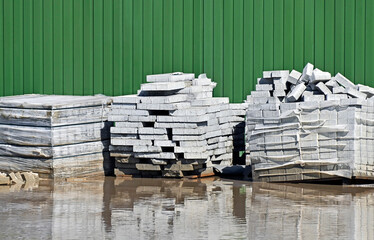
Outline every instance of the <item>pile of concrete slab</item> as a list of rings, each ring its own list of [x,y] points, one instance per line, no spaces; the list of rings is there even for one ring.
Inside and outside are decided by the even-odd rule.
[[[213,89],[217,85],[203,74],[196,79],[194,74],[172,73],[174,74],[147,75],[147,83],[141,85],[137,95],[120,96],[113,99],[112,110],[109,116],[109,120],[115,122],[115,127],[111,127],[111,140],[110,153],[115,159],[116,167],[121,173],[131,175],[175,177],[181,177],[187,175],[211,174],[213,165],[231,165],[232,161],[234,145],[235,143],[235,150],[240,151],[240,134],[244,137],[244,120],[246,104],[229,104],[229,99],[212,97]]]
[[[68,96],[46,95],[24,95],[0,98],[0,171],[6,172],[29,171],[37,173],[42,177],[63,177],[82,176],[93,174],[104,173],[103,162],[106,169],[110,172],[109,148],[109,124],[106,119],[109,111],[110,98],[103,96]]]
[[[308,63],[302,73],[295,71],[265,71],[262,78],[258,79],[256,88],[247,99],[249,105],[246,117],[247,140],[246,144],[247,154],[252,165],[254,179],[261,181],[297,181],[322,180],[338,178],[374,178],[374,89],[360,84],[356,85],[339,73],[332,77],[330,73],[314,68],[312,64]]]

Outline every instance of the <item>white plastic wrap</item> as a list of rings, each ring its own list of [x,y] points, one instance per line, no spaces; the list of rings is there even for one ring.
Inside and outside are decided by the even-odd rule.
[[[105,96],[72,96],[38,95],[30,95],[16,96],[0,98],[0,171],[31,171],[45,175],[44,177],[58,177],[81,176],[88,172],[104,173],[104,165],[110,160],[104,159],[104,152],[108,151],[109,141],[109,131],[110,125],[107,120],[111,99]]]
[[[247,115],[247,125],[252,127],[248,129],[247,134],[248,148],[254,171],[254,179],[261,181],[281,181],[314,180],[339,177],[350,178],[365,172],[365,176],[370,176],[371,172],[367,172],[368,166],[374,167],[374,156],[368,150],[374,143],[374,120],[369,118],[374,109],[366,107],[373,104],[373,99],[356,104],[340,106],[339,102],[333,101],[329,104],[324,103],[322,107],[318,103],[313,107],[295,105],[295,109],[284,111],[287,107],[282,108],[285,103],[278,104],[279,117],[272,118],[262,117],[251,117],[252,108],[260,108],[267,109],[266,105],[250,106]]]

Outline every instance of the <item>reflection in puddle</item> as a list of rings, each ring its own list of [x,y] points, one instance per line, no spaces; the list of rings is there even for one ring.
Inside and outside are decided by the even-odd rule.
[[[333,238],[346,239],[374,239],[374,233],[374,188],[358,188],[339,186],[296,184],[280,184],[252,183],[241,181],[232,181],[215,178],[194,180],[122,178],[109,178],[83,182],[53,182],[41,184],[37,187],[18,189],[14,186],[0,186],[0,225],[1,239],[13,239],[17,237],[56,239],[80,239],[84,238],[115,239],[242,239],[329,239]]]

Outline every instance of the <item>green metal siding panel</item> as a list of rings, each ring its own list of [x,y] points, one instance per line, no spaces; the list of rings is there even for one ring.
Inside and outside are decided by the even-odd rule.
[[[183,58],[183,62],[182,67],[183,71],[188,72],[193,72],[193,37],[194,39],[193,31],[194,13],[193,4],[193,0],[184,0],[183,9],[183,54],[182,52]]]
[[[339,61],[335,55],[335,50],[334,46],[335,41],[335,37],[341,37],[335,35],[338,31],[334,32],[335,21],[334,0],[326,0],[324,9],[325,13],[324,18],[325,18],[323,22],[320,22],[319,26],[322,28],[322,24],[324,24],[324,36],[323,40],[324,48],[323,59],[320,61],[324,60],[324,69],[334,74],[336,65]],[[316,52],[322,51],[317,45]],[[336,16],[342,15],[341,13]],[[340,40],[336,42],[342,42]],[[344,48],[342,53],[344,54]],[[344,61],[344,55],[342,57]]]
[[[44,74],[43,72],[44,80],[44,86],[43,84],[44,93],[49,94],[53,94],[53,88],[54,84],[53,79],[53,0],[44,0],[44,24],[43,33],[44,53],[43,57],[44,61]],[[80,82],[74,81],[78,84]]]
[[[14,86],[15,86],[14,90],[14,94],[22,94],[24,90],[23,83],[23,5],[22,0],[14,0],[14,47],[15,45],[14,52]]]
[[[244,39],[243,33],[244,4],[243,0],[235,0],[234,3],[233,13],[237,13],[234,15],[233,30],[233,40],[234,38],[233,47],[233,77],[231,82],[232,84],[231,89],[232,87],[232,92],[233,96],[232,100],[235,102],[241,102],[244,97],[243,91],[240,90],[243,89],[243,71],[244,57],[243,53]],[[237,89],[237,91],[234,90]]]
[[[214,1],[216,0],[204,0],[204,4],[203,9],[204,9],[203,16],[203,25],[202,27],[204,31],[203,32],[203,69],[209,73],[211,74],[215,71],[213,71],[214,49],[214,36],[213,32],[214,14],[213,16],[214,10]]]
[[[243,87],[242,91],[244,98],[247,96],[254,87],[255,83],[253,76],[254,70],[254,53],[253,55],[254,49],[254,31],[253,33],[254,25],[253,17],[254,9],[254,0],[244,0],[244,5],[243,9],[244,13],[243,26],[243,68],[244,68],[243,75],[243,79],[239,81],[243,81]]]
[[[294,45],[295,41],[294,37],[295,19],[295,5],[294,0],[285,0],[284,3],[284,42],[283,61],[284,65],[283,68],[286,69],[290,69],[295,66],[294,65]]]
[[[54,94],[63,94],[64,79],[63,72],[64,67],[63,62],[64,55],[63,52],[63,0],[55,0],[53,3],[53,80],[54,84],[53,88],[54,90]],[[33,50],[31,48],[29,55],[33,54]],[[29,30],[32,30],[32,24],[31,25]],[[25,73],[25,78],[29,75]],[[25,41],[26,45],[29,41]],[[32,66],[32,62],[28,63]],[[33,79],[28,80],[33,82]],[[26,1],[27,3],[32,1]],[[32,35],[32,31],[31,31],[30,35]],[[30,14],[32,15],[32,11]],[[26,32],[25,37],[26,39]]]
[[[233,35],[234,31],[233,30],[234,26],[233,19],[233,0],[224,0],[223,23],[223,67],[224,65],[223,72],[223,96],[233,96],[233,69],[234,65],[233,52]]]
[[[145,75],[148,75],[153,73],[153,42],[154,44],[153,38],[154,34],[153,33],[153,1],[155,0],[143,0],[143,22],[144,20],[143,29],[143,54],[144,58],[143,59],[143,63],[142,82],[146,81],[145,80]]]
[[[104,89],[103,93],[106,95],[113,95],[113,65],[113,28],[114,24],[113,23],[113,1],[108,1],[104,3],[103,16],[103,33],[104,37],[103,44],[103,61],[103,89]]]
[[[123,45],[123,83],[123,94],[129,94],[133,92],[134,86],[134,77],[133,54],[133,0],[124,0],[123,5],[123,41],[122,39]]]
[[[348,78],[354,81],[355,71],[355,25],[355,1],[357,0],[345,0],[345,37],[344,35],[345,43],[345,53],[344,58],[345,62],[344,75]]]
[[[374,62],[374,1],[361,0],[159,0],[0,0],[0,96],[27,93],[32,93],[89,95],[99,93],[114,95],[135,93],[147,74],[177,71],[200,73],[205,72],[219,84],[214,92],[214,96],[228,96],[233,102],[241,102],[254,87],[263,70],[278,69],[296,69],[301,71],[306,62],[310,61],[320,68],[335,73],[340,72],[357,83],[363,83],[374,86],[374,82],[370,80],[370,70]]]
[[[73,27],[73,55],[74,59],[73,64],[73,91],[74,95],[83,95],[84,93],[83,88],[84,90],[83,69],[83,34],[84,30],[83,25],[83,15],[84,17],[83,8],[83,0],[74,0],[73,19],[74,26]],[[47,77],[45,75],[45,81],[47,81]],[[47,42],[44,43],[47,44]]]
[[[163,27],[162,32],[160,28],[157,32],[159,34],[163,33],[163,72],[171,72],[173,68],[173,14],[174,16],[173,9],[173,0],[163,0]]]
[[[113,24],[113,82],[113,88],[114,86],[113,93],[115,95],[119,95],[123,94],[123,51],[123,23],[122,19],[123,13],[123,4],[122,0],[115,0],[113,5],[114,9],[113,18],[114,23]]]
[[[84,95],[92,95],[94,91],[93,72],[93,44],[93,1],[91,0],[84,0],[83,13],[84,24],[83,35],[83,91]]]
[[[43,37],[43,28],[44,24],[43,13],[43,4],[42,0],[34,0],[33,3],[34,3],[33,7],[34,11],[33,18],[33,38],[34,36],[33,44],[34,52],[33,56],[34,78],[34,93],[44,93],[44,61],[43,54],[44,50]],[[71,21],[71,17],[66,15],[66,20]],[[68,56],[67,51],[64,54],[66,59]],[[68,92],[73,93],[70,88]],[[70,49],[70,45],[65,49]],[[72,8],[66,7],[70,10]]]
[[[194,33],[193,42],[193,72],[195,72],[199,73],[203,72],[203,67],[204,67],[203,63],[204,57],[203,59],[204,40],[203,35],[204,37],[204,19],[203,21],[204,16],[203,12],[204,8],[203,6],[204,0],[194,0],[194,14],[193,21],[194,25],[193,28],[194,30],[193,35]]]
[[[224,69],[223,60],[223,0],[213,0],[214,5],[213,14],[214,14],[213,27],[213,34],[214,32],[213,41],[214,50],[213,65],[214,65],[212,73],[207,72],[208,76],[212,77],[217,84],[217,86],[214,91],[215,96],[223,96],[223,91],[224,87],[223,76]]]
[[[132,91],[139,88],[141,83],[144,81],[143,76],[143,70],[144,72],[143,64],[144,66],[143,57],[143,32],[144,34],[143,27],[143,2],[141,1],[137,1],[135,0],[133,3],[133,59],[133,65],[134,83]]]
[[[4,0],[4,37],[4,90],[3,90],[5,95],[12,95],[14,91],[13,85],[14,83],[14,67],[13,69],[14,57],[13,53],[14,47],[14,37],[13,12],[14,4],[13,0]]]
[[[94,94],[104,93],[103,89],[104,83],[103,69],[104,63],[103,55],[104,49],[103,44],[104,40],[103,21],[103,13],[104,5],[102,0],[93,0],[93,38],[93,42],[94,48],[93,52],[94,70],[93,76],[94,88]]]
[[[162,34],[164,29],[163,26],[163,0],[154,0],[153,17],[153,27],[152,29],[153,33],[157,33],[159,34],[154,34],[153,51],[153,72],[156,73],[162,73],[163,71],[163,35],[165,34]]]
[[[278,1],[274,0],[274,9],[277,9],[277,11],[274,11],[274,67],[275,69],[279,69],[284,68],[284,57],[283,59],[284,51],[284,20],[284,6],[285,2],[283,1]]]

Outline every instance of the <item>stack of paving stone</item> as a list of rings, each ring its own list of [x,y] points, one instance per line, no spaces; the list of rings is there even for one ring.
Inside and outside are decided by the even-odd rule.
[[[332,77],[330,73],[314,68],[312,64],[308,63],[302,73],[295,71],[266,71],[258,81],[256,88],[247,99],[249,105],[246,117],[247,140],[246,144],[247,152],[252,165],[254,179],[261,181],[296,181],[323,180],[337,178],[374,178],[374,89],[367,86],[354,84],[340,73]]]
[[[172,73],[174,74],[147,75],[147,83],[141,85],[137,95],[120,96],[113,99],[112,110],[108,120],[115,122],[115,127],[111,127],[111,144],[110,148],[111,156],[115,158],[116,167],[123,173],[131,175],[175,177],[181,177],[187,175],[198,175],[212,173],[212,165],[228,166],[232,164],[234,128],[239,125],[243,128],[246,104],[229,105],[229,98],[213,98],[212,93],[216,84],[209,79],[203,74],[196,79],[194,74]]]
[[[108,150],[109,144],[109,124],[106,119],[109,111],[110,98],[103,96],[69,96],[47,95],[36,95],[35,94],[0,98],[0,171],[8,172],[17,171],[31,171],[37,173],[43,178],[84,176],[91,174],[104,173],[103,166],[104,162],[106,170],[110,171],[110,163]]]

